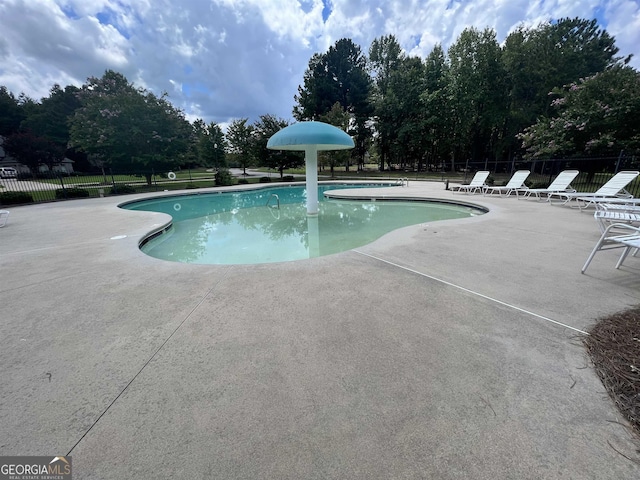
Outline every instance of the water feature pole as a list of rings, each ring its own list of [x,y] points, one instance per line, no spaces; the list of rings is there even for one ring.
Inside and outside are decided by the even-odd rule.
[[[305,152],[305,163],[307,202],[307,215],[317,215],[318,211],[318,176],[317,153],[317,149],[314,145],[306,147]]]
[[[317,151],[330,150],[349,149],[354,147],[354,143],[351,137],[337,127],[322,122],[310,121],[297,123],[287,126],[268,139],[267,148],[271,149],[305,151],[307,206],[307,215],[312,216],[318,214],[318,172]]]

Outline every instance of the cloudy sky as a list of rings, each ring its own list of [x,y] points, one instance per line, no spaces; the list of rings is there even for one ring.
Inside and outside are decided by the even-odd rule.
[[[17,95],[22,91],[36,100],[45,97],[53,84],[80,86],[90,76],[101,76],[107,68],[123,73],[129,80],[158,94],[167,91],[174,105],[184,110],[190,120],[201,118],[226,125],[233,118],[249,117],[251,121],[268,112],[290,120],[295,95],[312,53],[325,51],[340,38],[349,37],[367,53],[372,40],[382,35],[394,34],[407,53],[426,57],[437,42],[448,48],[466,27],[494,28],[500,42],[517,25],[535,26],[547,20],[568,17],[594,18],[615,38],[622,55],[633,54],[632,66],[640,68],[640,0],[0,0],[0,83]]]

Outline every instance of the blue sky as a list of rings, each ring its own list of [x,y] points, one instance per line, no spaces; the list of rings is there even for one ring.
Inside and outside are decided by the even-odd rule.
[[[167,92],[173,104],[184,110],[190,120],[200,118],[226,125],[234,118],[249,117],[251,121],[268,112],[290,120],[297,88],[313,53],[325,51],[340,38],[349,37],[367,52],[372,40],[382,35],[394,33],[407,53],[425,58],[437,42],[448,48],[466,27],[494,28],[500,42],[518,25],[534,26],[542,22],[563,17],[595,18],[616,39],[621,55],[635,54],[631,65],[640,69],[640,0],[208,0],[15,0],[0,0],[0,83],[16,94],[23,92],[36,99],[46,96],[53,83],[81,85],[90,76],[101,76],[107,68],[119,71],[131,81],[156,93]]]

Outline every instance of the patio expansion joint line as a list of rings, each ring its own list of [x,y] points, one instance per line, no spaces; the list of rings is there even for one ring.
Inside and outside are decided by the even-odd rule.
[[[66,455],[70,455],[73,451],[90,432],[102,418],[118,400],[128,389],[143,371],[159,353],[164,347],[193,314],[204,302],[225,278],[230,269],[228,266],[224,273],[212,287],[210,287],[206,293],[171,333],[142,366],[138,371],[118,394],[109,404],[85,432],[71,448]]]
[[[510,308],[534,317],[577,332],[584,335],[589,335],[589,333],[539,314],[505,302],[447,281],[390,261],[358,250],[352,250],[356,253],[404,270],[424,277],[455,288],[506,307]]]

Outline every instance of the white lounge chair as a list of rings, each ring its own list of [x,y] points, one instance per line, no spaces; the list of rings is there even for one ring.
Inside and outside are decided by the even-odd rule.
[[[522,197],[528,198],[533,195],[540,201],[543,194],[547,194],[546,200],[549,201],[549,194],[556,193],[572,193],[577,192],[570,185],[572,181],[576,178],[579,173],[579,170],[565,170],[560,172],[551,184],[546,188],[527,189]]]
[[[524,184],[525,181],[530,174],[530,170],[517,170],[513,175],[509,181],[505,186],[495,186],[487,187],[484,191],[484,195],[491,194],[497,191],[501,197],[504,192],[507,197],[512,193],[515,193],[517,197],[520,192],[524,192],[529,189]]]
[[[585,272],[597,252],[601,250],[606,250],[614,248],[624,248],[623,252],[618,261],[615,268],[618,269],[622,264],[632,249],[635,249],[634,257],[640,247],[640,227],[636,227],[626,224],[615,223],[608,226],[602,234],[588,258],[581,271],[581,274]],[[619,232],[612,232],[617,229]]]
[[[609,224],[614,223],[625,223],[640,226],[640,205],[636,205],[620,203],[612,203],[596,202],[595,204],[596,210],[594,216],[602,232],[604,232]]]
[[[0,210],[0,227],[4,227],[6,224],[8,220],[9,214],[10,212],[6,210]]]
[[[485,188],[487,188],[486,181],[490,173],[489,171],[477,171],[471,181],[468,185],[456,185],[451,188],[454,193],[463,191],[467,193],[475,193],[479,191],[484,191]]]
[[[582,209],[594,204],[596,201],[603,201],[613,198],[633,198],[624,188],[635,179],[640,173],[639,171],[621,171],[611,178],[595,192],[564,192],[550,193],[548,196],[551,204],[551,197],[558,197],[560,201],[555,203],[564,205],[568,203],[572,200],[576,200],[579,208]]]

